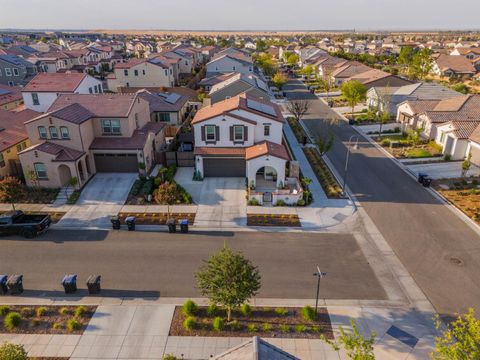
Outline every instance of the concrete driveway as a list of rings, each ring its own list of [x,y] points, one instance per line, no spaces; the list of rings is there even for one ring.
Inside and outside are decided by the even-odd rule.
[[[195,226],[211,228],[233,228],[246,226],[246,205],[245,178],[206,178],[200,182],[192,180],[194,168],[179,168],[174,179],[187,190],[191,194],[194,201],[198,206],[195,222]]]
[[[443,162],[426,164],[422,164],[408,165],[408,169],[418,175],[418,173],[426,173],[434,179],[438,179],[457,178],[461,177],[462,169],[462,161],[453,161],[451,162]],[[470,169],[467,174],[467,176],[480,176],[480,168],[472,164]]]
[[[77,202],[58,224],[58,226],[83,227],[104,227],[110,224],[110,216],[117,214],[127,199],[130,190],[138,175],[137,173],[98,173],[90,181],[82,191],[81,195]]]

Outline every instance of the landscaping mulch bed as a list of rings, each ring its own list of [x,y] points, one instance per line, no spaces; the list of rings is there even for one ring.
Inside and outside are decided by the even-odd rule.
[[[342,189],[340,185],[329,168],[321,157],[316,149],[311,147],[304,147],[303,150],[316,175],[319,182],[326,194],[328,198],[337,199],[342,198]]]
[[[449,202],[460,210],[471,219],[480,224],[480,197],[479,178],[469,179],[470,180],[461,179],[439,180],[433,180],[432,186],[449,201]],[[448,186],[449,189],[442,188],[441,185]]]
[[[301,223],[298,215],[294,214],[287,215],[273,214],[247,214],[247,226],[268,226],[291,227],[301,227]]]
[[[303,143],[304,137],[306,138],[306,142],[310,144],[310,141],[303,128],[295,118],[289,117],[287,119],[288,123],[292,130],[296,138],[299,143]]]
[[[122,212],[118,214],[118,215],[122,224],[125,223],[125,219],[130,216],[134,216],[136,219],[136,225],[165,225],[167,220],[171,218],[176,219],[178,224],[179,220],[184,219],[188,219],[190,225],[194,224],[195,218],[196,213],[170,213],[170,216],[166,213],[128,213]]]
[[[293,338],[318,339],[322,334],[328,339],[334,339],[330,320],[328,312],[326,308],[318,308],[318,320],[311,322],[303,319],[300,308],[287,308],[288,314],[283,316],[276,313],[273,308],[252,308],[252,312],[250,316],[246,317],[236,312],[231,317],[238,322],[238,327],[232,330],[232,325],[225,322],[225,329],[217,332],[213,329],[212,324],[214,317],[208,315],[205,307],[200,307],[195,317],[197,325],[193,330],[187,330],[182,326],[185,318],[181,307],[176,307],[172,321],[169,334],[171,336],[202,336],[225,337],[249,337],[253,336],[266,337]],[[225,311],[221,311],[215,316],[220,316],[226,319]],[[272,328],[267,331],[263,331],[266,324]],[[255,326],[255,329],[249,328],[249,326]]]
[[[0,316],[0,333],[29,334],[82,334],[87,326],[96,309],[96,306],[82,306],[86,309],[83,315],[75,318],[81,325],[79,329],[70,331],[67,327],[67,322],[74,317],[76,306],[38,306],[27,305],[23,306],[8,306],[10,312],[16,312],[20,314],[22,318],[20,325],[12,330],[7,329],[4,325],[4,317]],[[39,307],[46,308],[46,312],[41,316],[37,316],[36,312]],[[61,315],[60,310],[62,308],[67,309],[67,313]]]

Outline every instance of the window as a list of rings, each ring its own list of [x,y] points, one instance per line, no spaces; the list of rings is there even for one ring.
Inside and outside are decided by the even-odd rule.
[[[170,122],[170,113],[159,113],[158,116],[159,121],[162,122]]]
[[[2,153],[0,153],[0,168],[6,167],[4,166],[6,165],[4,157]]]
[[[166,69],[164,70],[165,76],[168,76],[168,70]]]
[[[94,92],[97,93],[98,93],[98,88],[96,84],[94,87]]]
[[[40,139],[47,139],[47,132],[45,127],[43,126],[39,126],[38,129]]]
[[[12,76],[12,73],[10,68],[5,68],[5,75],[8,76]]]
[[[38,179],[48,179],[46,169],[44,164],[42,163],[34,163],[34,167],[37,178]]]
[[[268,137],[269,135],[270,137],[270,125],[264,125],[264,136]]]
[[[128,76],[128,71],[126,68],[124,71],[124,76]]]
[[[138,76],[138,70],[134,70],[134,76]]]
[[[142,70],[143,75],[147,75],[146,74],[145,70]]]
[[[244,127],[242,126],[234,126],[234,141],[243,141],[244,139]]]
[[[2,72],[0,68],[0,77],[2,77]]]
[[[92,94],[93,92],[92,87],[89,88],[89,93]]]
[[[236,67],[234,65],[232,69],[233,69],[234,72],[236,69]]]
[[[69,139],[69,132],[67,127],[61,126],[63,127],[60,127],[61,138],[64,139]]]
[[[442,131],[441,133],[440,142],[442,144],[444,143],[445,137],[445,132]]]
[[[56,127],[52,126],[50,128],[49,126],[50,137],[53,139],[58,139],[58,132]]]
[[[104,119],[106,120],[102,120],[102,130],[104,135],[119,135],[121,134],[120,121],[115,119],[109,120],[111,119]]]
[[[13,68],[13,72],[14,76],[19,76],[19,72],[17,68]]]
[[[208,125],[205,127],[206,139],[208,141],[214,141],[216,140],[215,127],[214,125]]]
[[[37,105],[41,104],[39,102],[39,98],[37,93],[33,93],[31,94],[32,98],[33,105]]]
[[[17,144],[16,149],[17,149],[17,153],[21,152],[22,150],[26,149],[27,145],[26,147],[26,142],[21,142],[23,143]]]
[[[14,86],[14,83],[12,81],[8,81],[8,85],[10,86]]]
[[[102,93],[102,85],[100,84],[98,84],[98,87],[99,93]]]
[[[136,113],[134,114],[135,122],[136,129],[140,128],[139,127],[138,113]]]

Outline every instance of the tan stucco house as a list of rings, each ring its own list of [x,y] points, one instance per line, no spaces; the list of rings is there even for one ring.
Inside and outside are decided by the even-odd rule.
[[[148,102],[135,94],[65,94],[59,96],[46,113],[25,123],[26,130],[33,145],[20,153],[20,159],[28,186],[32,185],[30,173],[34,172],[41,187],[60,187],[66,185],[72,177],[76,177],[81,188],[96,172],[128,172],[149,171],[155,162],[157,154],[164,142],[163,128],[166,124],[151,122]]]

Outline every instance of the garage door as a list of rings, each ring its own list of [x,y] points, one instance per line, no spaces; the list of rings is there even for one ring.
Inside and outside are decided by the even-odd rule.
[[[94,154],[95,163],[97,172],[138,172],[138,162],[136,154]]]
[[[246,177],[246,163],[244,159],[235,159],[231,158],[227,159],[217,158],[203,158],[204,173],[204,177]]]

